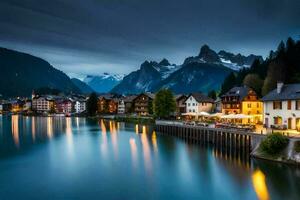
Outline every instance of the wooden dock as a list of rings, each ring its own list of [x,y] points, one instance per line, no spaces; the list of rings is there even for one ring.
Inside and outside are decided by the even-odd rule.
[[[189,125],[185,125],[175,122],[157,120],[155,128],[158,134],[160,134],[173,136],[204,144],[210,144],[220,149],[232,149],[241,151],[250,154],[259,144],[266,135],[258,134],[256,133],[239,131],[227,129],[205,127]]]

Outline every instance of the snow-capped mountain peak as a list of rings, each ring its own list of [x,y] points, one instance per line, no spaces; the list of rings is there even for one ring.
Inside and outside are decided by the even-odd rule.
[[[203,45],[201,48],[199,55],[194,57],[189,57],[185,59],[184,64],[193,63],[204,63],[219,64],[229,68],[237,71],[241,69],[246,67],[250,67],[254,60],[257,59],[261,60],[264,59],[260,56],[257,56],[252,54],[248,56],[246,56],[239,54],[235,54],[221,50],[218,54],[207,45]]]
[[[102,73],[104,74],[96,75],[88,75],[84,78],[83,82],[84,82],[88,85],[95,91],[100,93],[109,91],[116,85],[122,81],[125,75],[123,74],[116,74]]]

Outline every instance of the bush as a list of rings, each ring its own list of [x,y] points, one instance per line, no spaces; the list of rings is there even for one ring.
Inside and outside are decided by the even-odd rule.
[[[289,139],[285,136],[279,133],[273,133],[269,135],[261,142],[260,146],[263,152],[267,153],[271,155],[277,154],[278,153],[282,151],[287,145],[289,141]]]
[[[294,149],[296,153],[300,153],[300,141],[296,141],[294,147]]]

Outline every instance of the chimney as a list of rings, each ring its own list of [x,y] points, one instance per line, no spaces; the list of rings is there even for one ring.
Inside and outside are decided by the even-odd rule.
[[[282,90],[284,83],[282,82],[277,82],[277,93],[280,94]]]

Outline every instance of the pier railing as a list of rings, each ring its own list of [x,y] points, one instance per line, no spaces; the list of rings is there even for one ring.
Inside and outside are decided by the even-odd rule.
[[[227,129],[206,127],[190,125],[187,125],[177,121],[169,121],[157,120],[155,128],[158,133],[166,135],[170,135],[185,139],[186,139],[206,144],[210,144],[219,148],[222,149],[228,148],[233,149],[238,149],[246,152],[250,154],[252,150],[256,148],[261,141],[266,135],[263,135],[255,133],[243,131]]]

